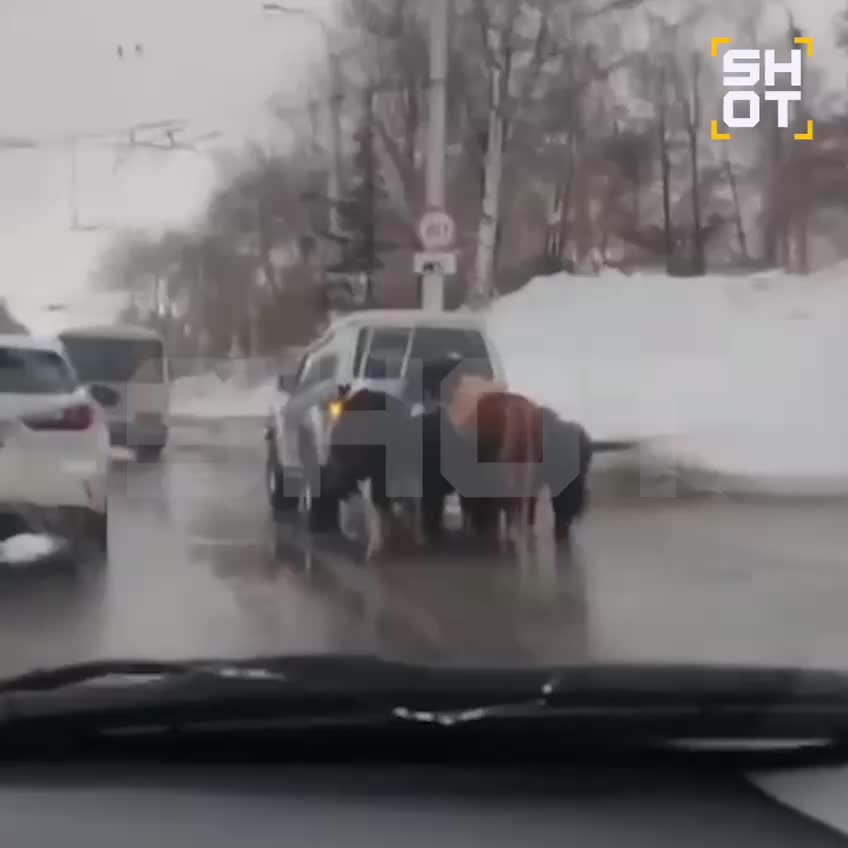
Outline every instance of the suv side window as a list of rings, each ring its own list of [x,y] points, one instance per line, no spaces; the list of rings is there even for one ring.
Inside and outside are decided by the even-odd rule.
[[[364,371],[364,378],[381,379],[395,379],[401,377],[404,363],[411,336],[411,328],[378,328],[373,331]]]
[[[297,389],[303,384],[305,375],[310,365],[311,355],[307,353],[300,360],[294,376],[294,388]]]
[[[313,353],[305,359],[298,381],[298,389],[306,388],[315,383],[318,378],[318,370],[321,360],[320,356]]]
[[[335,378],[338,361],[338,356],[334,353],[327,353],[316,360],[315,368],[316,376],[315,381],[318,382]]]
[[[369,331],[366,327],[358,330],[352,369],[352,374],[354,377],[359,376],[360,370],[367,346],[369,338]]]

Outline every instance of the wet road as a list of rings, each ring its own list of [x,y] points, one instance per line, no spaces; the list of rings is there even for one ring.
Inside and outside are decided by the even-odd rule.
[[[102,572],[92,571],[76,577],[31,574],[0,583],[0,675],[63,662],[119,656],[178,657],[338,651],[371,652],[423,660],[516,663],[624,659],[775,662],[846,666],[848,659],[848,506],[843,503],[745,503],[713,499],[671,499],[600,494],[579,530],[573,557],[559,560],[541,540],[534,560],[522,569],[491,554],[455,545],[442,552],[399,556],[365,567],[319,540],[311,545],[296,525],[274,529],[265,504],[258,430],[244,424],[235,436],[201,427],[178,430],[173,447],[160,464],[115,463],[111,493],[110,562]]]

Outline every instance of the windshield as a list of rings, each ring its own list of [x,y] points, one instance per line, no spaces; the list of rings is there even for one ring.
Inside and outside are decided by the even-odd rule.
[[[124,383],[132,381],[147,382],[161,382],[163,378],[163,346],[155,340],[141,340],[75,337],[64,333],[62,340],[78,374],[84,382],[103,382]]]
[[[295,654],[365,654],[444,665],[521,666],[677,663],[848,668],[848,0],[724,2],[681,0],[0,0],[0,681],[4,675],[94,658],[167,660]],[[56,565],[53,544],[29,536],[72,541],[81,569]],[[28,395],[67,393],[79,382],[85,388],[45,405]]]
[[[47,395],[64,394],[72,392],[76,386],[73,373],[67,362],[58,353],[35,349],[0,347],[0,394]]]

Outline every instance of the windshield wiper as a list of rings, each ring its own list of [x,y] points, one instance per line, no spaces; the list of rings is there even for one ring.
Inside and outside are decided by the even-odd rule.
[[[206,733],[227,730],[265,732],[273,728],[417,729],[428,734],[495,734],[529,729],[557,743],[576,745],[652,745],[748,747],[755,745],[832,747],[848,741],[848,675],[842,673],[780,669],[670,665],[615,665],[502,669],[422,666],[359,656],[331,655],[171,662],[155,661],[104,661],[36,671],[0,682],[0,733],[106,733],[129,732]]]
[[[109,678],[120,677],[124,679],[157,677],[190,673],[201,668],[190,663],[180,662],[148,660],[110,660],[75,664],[46,669],[38,669],[15,676],[0,680],[0,695],[30,691],[46,691],[83,683],[89,683]]]
[[[389,661],[370,655],[337,654],[258,657],[233,660],[200,658],[177,661],[142,659],[120,659],[85,662],[44,669],[38,669],[0,680],[0,695],[56,691],[66,687],[84,684],[107,684],[117,686],[168,679],[176,683],[188,676],[231,681],[274,681],[309,686],[328,686],[336,691],[381,690],[399,685],[420,690],[441,690],[444,684],[476,687],[484,683],[495,682],[500,686],[537,686],[546,676],[543,671],[523,670],[453,669]]]

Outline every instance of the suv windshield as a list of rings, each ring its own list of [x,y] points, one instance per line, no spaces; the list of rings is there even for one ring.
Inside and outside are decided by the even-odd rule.
[[[63,394],[72,392],[76,386],[76,380],[65,359],[55,352],[22,348],[0,347],[0,393],[9,394],[37,395],[42,394]]]

